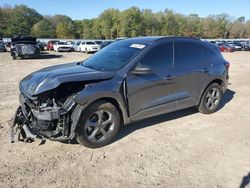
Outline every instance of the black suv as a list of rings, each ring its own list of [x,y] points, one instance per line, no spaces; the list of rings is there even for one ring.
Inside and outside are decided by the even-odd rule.
[[[142,37],[126,39],[116,42],[103,49],[84,61],[45,68],[29,75],[20,82],[20,99],[21,105],[18,109],[12,129],[17,125],[24,137],[31,133],[43,138],[49,138],[53,140],[69,140],[76,138],[80,144],[93,148],[103,146],[113,141],[122,125],[130,122],[194,106],[202,113],[209,114],[218,110],[223,94],[227,88],[229,63],[225,61],[218,49],[212,44],[196,39],[173,37]]]

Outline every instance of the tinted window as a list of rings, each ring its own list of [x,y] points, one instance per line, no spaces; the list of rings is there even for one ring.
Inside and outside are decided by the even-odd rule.
[[[102,41],[95,41],[96,44],[102,44]]]
[[[215,52],[210,49],[209,49],[205,47],[201,47],[203,48],[202,55],[203,59],[207,60],[212,58],[212,57],[216,55]]]
[[[190,42],[178,42],[176,43],[175,44],[175,59],[176,59],[175,63],[177,66],[182,65],[188,65],[192,64],[201,63],[203,58],[203,53],[204,47],[198,44]]]
[[[97,43],[93,42],[86,42],[87,45],[95,45]]]
[[[143,64],[150,66],[153,69],[157,69],[161,68],[172,67],[173,63],[173,44],[171,43],[164,43],[166,44],[162,44],[152,49],[149,53],[144,56],[140,63]]]
[[[59,45],[67,45],[67,43],[65,42],[58,42]]]

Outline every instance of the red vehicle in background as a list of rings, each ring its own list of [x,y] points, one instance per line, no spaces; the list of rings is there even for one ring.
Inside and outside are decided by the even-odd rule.
[[[60,42],[57,40],[50,40],[52,41],[48,41],[47,46],[47,50],[52,51],[50,50],[54,50],[53,46],[56,42]]]
[[[221,44],[223,45],[219,45],[219,48],[220,52],[232,52],[235,50],[233,48],[225,44]]]

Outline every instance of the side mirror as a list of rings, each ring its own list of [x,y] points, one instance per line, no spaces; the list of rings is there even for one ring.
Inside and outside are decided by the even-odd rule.
[[[141,64],[138,64],[132,72],[132,74],[139,75],[151,74],[152,72],[151,68],[149,66]]]

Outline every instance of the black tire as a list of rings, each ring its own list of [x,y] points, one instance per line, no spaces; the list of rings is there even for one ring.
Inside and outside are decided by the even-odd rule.
[[[97,101],[89,106],[87,109],[82,112],[76,132],[76,138],[79,144],[83,145],[90,148],[96,148],[104,146],[112,142],[115,138],[119,131],[121,123],[121,119],[120,114],[117,108],[112,104],[108,102],[104,101]],[[106,132],[105,137],[102,131],[106,131],[104,133]],[[108,123],[106,122],[111,121],[113,122]],[[107,119],[105,121],[105,118],[109,118]],[[103,118],[98,118],[101,117]],[[102,119],[101,121],[99,120]]]
[[[219,109],[223,93],[222,90],[221,86],[217,83],[211,83],[213,84],[209,85],[203,94],[199,105],[198,107],[198,111],[205,114],[210,114],[215,112]]]

